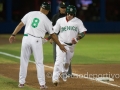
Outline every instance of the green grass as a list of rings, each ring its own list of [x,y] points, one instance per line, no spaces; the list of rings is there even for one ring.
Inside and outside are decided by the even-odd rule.
[[[24,85],[26,86],[23,88],[18,88],[18,82],[15,81],[11,79],[0,75],[0,90],[38,90],[29,86]]]
[[[7,63],[14,64],[19,62],[19,60],[17,60],[14,58],[2,55],[1,55],[0,59],[0,63]]]
[[[73,61],[72,61],[75,65],[77,61],[78,64],[92,64],[107,63],[120,63],[120,43],[119,38],[120,40],[120,34],[91,34],[93,35],[89,34],[85,36],[79,43],[79,44],[76,45],[75,54],[73,58]]]
[[[107,64],[114,63],[120,63],[120,43],[119,38],[120,40],[120,34],[87,34],[84,38],[80,40],[78,44],[77,44],[75,48],[75,52],[74,56],[72,60],[72,64],[105,64],[109,63]],[[0,51],[9,53],[15,55],[20,56],[20,53],[21,43],[14,43],[12,44],[1,45],[0,47]],[[47,63],[53,63],[53,54],[52,56],[53,52],[52,49],[53,49],[51,44],[48,41],[47,43],[43,45],[44,51],[44,62]],[[9,57],[2,55],[0,55],[0,60],[5,58],[5,59],[9,59],[6,61],[10,61],[13,60],[13,62],[17,62],[15,58]],[[19,40],[20,38],[21,40],[21,35],[18,35],[16,38]],[[33,60],[34,60],[33,54],[30,59]],[[6,38],[8,37],[6,36],[2,36]]]

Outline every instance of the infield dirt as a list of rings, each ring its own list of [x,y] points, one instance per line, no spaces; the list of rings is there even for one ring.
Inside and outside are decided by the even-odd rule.
[[[63,82],[61,78],[60,77],[60,82],[58,86],[57,87],[53,85],[51,76],[53,71],[53,69],[45,67],[46,84],[48,86],[48,90],[120,90],[120,88],[119,87],[115,87],[108,85],[95,81],[83,78],[77,77],[68,78],[67,82]],[[100,65],[72,65],[72,69],[73,73],[78,73],[76,74],[88,76],[91,74],[92,75],[98,75],[109,74],[114,76],[114,80],[116,81],[110,82],[108,83],[112,83],[120,86],[120,69],[119,71],[120,65],[118,64],[113,64],[107,65],[109,64],[102,65],[98,64]],[[17,81],[18,81],[19,69],[19,64],[0,64],[0,74],[7,77],[11,78]],[[29,63],[28,70],[28,72],[26,80],[26,85],[32,86],[33,87],[37,89],[39,89],[39,84],[38,84],[36,68],[35,64],[31,63]],[[54,65],[49,64],[46,65],[54,67],[52,66]]]

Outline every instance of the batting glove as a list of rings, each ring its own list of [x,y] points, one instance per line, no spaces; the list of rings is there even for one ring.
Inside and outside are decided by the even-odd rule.
[[[49,41],[45,38],[43,38],[42,41],[43,44]]]

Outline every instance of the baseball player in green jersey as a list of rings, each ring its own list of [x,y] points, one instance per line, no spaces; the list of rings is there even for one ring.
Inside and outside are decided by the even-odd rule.
[[[57,20],[56,24],[53,28],[55,33],[58,33],[59,31],[58,39],[59,37],[59,40],[61,43],[66,45],[65,47],[67,51],[68,52],[62,52],[59,48],[57,44],[56,49],[56,53],[57,51],[56,57],[56,61],[54,67],[52,80],[55,85],[56,85],[56,87],[59,82],[59,77],[61,73],[63,81],[67,81],[67,74],[70,63],[72,58],[74,54],[75,43],[76,45],[78,41],[78,40],[82,39],[85,35],[85,33],[87,30],[84,26],[81,20],[74,16],[76,16],[76,7],[72,5],[68,5],[66,9],[66,16]],[[65,63],[63,63],[64,58],[66,58],[65,62],[64,60]]]
[[[23,26],[25,26],[24,35],[22,41],[21,51],[20,66],[19,79],[19,83],[18,87],[24,87],[25,81],[27,74],[27,70],[29,59],[31,54],[33,53],[35,60],[36,67],[37,71],[37,75],[38,81],[40,85],[40,89],[45,89],[47,88],[45,80],[44,66],[43,61],[43,53],[42,38],[44,38],[46,32],[48,32],[51,36],[52,38],[64,53],[66,50],[63,45],[59,42],[56,35],[55,35],[53,30],[52,29],[52,23],[48,18],[46,15],[49,13],[51,6],[49,3],[45,2],[43,2],[41,8],[40,6],[40,11],[33,11],[28,13],[22,18],[20,23],[17,26],[12,34],[9,39],[9,42],[12,43],[15,39],[15,35],[20,31]]]

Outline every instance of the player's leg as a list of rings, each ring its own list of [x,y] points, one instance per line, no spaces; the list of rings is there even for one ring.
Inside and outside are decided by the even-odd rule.
[[[20,84],[24,84],[25,83],[25,79],[27,74],[27,70],[30,54],[31,56],[31,51],[30,42],[30,38],[26,36],[24,36],[22,41],[21,52],[20,65],[19,78],[19,82]]]
[[[56,57],[56,61],[54,67],[52,80],[54,84],[54,81],[59,81],[59,76],[62,71],[63,63],[64,58],[66,53],[62,52],[58,46],[56,44],[56,50],[57,52]]]
[[[45,85],[45,75],[43,61],[43,52],[42,39],[40,38],[34,38],[33,42],[31,43],[32,45],[33,54],[35,59],[36,66],[37,72],[37,76],[40,86]]]
[[[57,43],[53,42],[53,54],[54,64],[56,60],[56,44]]]
[[[63,68],[62,77],[63,81],[67,81],[68,74],[67,73],[69,69],[70,63],[74,53],[72,51],[72,53],[69,51],[68,50],[66,54],[66,58]]]
[[[70,46],[69,49],[69,50],[66,55],[65,68],[65,72],[68,72],[68,68],[72,59],[72,58],[74,54],[74,46]]]
[[[68,70],[70,70],[70,68],[71,60],[74,54],[74,46],[70,46],[72,47],[69,47],[69,49],[66,54],[66,58],[65,63],[63,67],[63,71],[66,75],[68,72]],[[71,73],[70,76],[72,75]]]
[[[56,44],[57,43],[53,42],[53,54],[54,64],[56,60]],[[70,62],[69,68],[67,73],[70,77],[72,74],[71,64]],[[66,58],[67,57],[63,58],[66,59]]]
[[[66,54],[66,59],[64,67],[65,72],[68,72],[69,66],[72,58],[74,54],[74,52],[72,52],[68,51]]]
[[[67,74],[68,76],[72,76],[72,71],[71,64],[70,62],[69,68]]]

